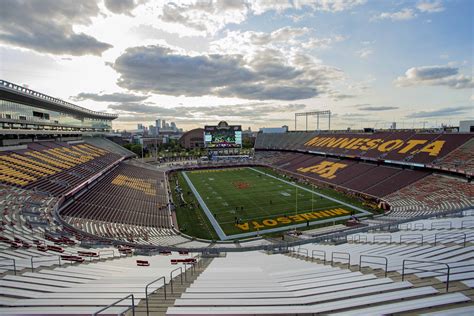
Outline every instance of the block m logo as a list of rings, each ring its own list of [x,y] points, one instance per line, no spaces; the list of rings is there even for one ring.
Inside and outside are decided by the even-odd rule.
[[[348,166],[345,164],[328,161],[323,161],[317,165],[307,167],[303,168],[299,168],[296,170],[302,173],[309,173],[307,172],[315,173],[324,178],[328,179],[332,179],[336,177],[336,172],[341,169],[342,169]]]

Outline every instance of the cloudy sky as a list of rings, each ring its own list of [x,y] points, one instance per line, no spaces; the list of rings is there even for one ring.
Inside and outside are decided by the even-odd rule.
[[[474,0],[306,0],[214,1],[91,0],[2,0],[0,14],[0,78],[4,79],[94,110],[118,113],[120,117],[113,123],[116,129],[135,129],[137,123],[150,124],[157,117],[176,122],[178,126],[188,129],[224,120],[253,128],[287,125],[294,128],[294,112],[332,110],[332,128],[386,127],[395,120],[399,127],[435,126],[442,123],[457,124],[460,119],[474,119],[473,74],[474,41],[473,36]],[[315,128],[313,119],[308,128]],[[298,127],[305,128],[302,119]]]

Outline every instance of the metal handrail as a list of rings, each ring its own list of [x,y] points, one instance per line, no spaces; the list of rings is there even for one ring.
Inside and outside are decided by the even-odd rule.
[[[296,254],[300,255],[298,254],[300,254],[300,250],[303,250],[306,255],[307,258],[309,256],[309,252],[307,248],[299,247],[298,248],[296,252]]]
[[[365,237],[365,241],[367,244],[367,235],[360,235],[358,234],[354,236],[352,240],[354,242],[362,242],[361,237]]]
[[[438,241],[441,238],[438,238],[438,235],[446,236],[449,238],[444,238],[447,239],[453,239],[449,237],[450,236],[455,235],[453,236],[457,236],[461,237],[454,240],[453,241],[461,240],[462,238],[463,242],[463,247],[466,247],[467,237],[466,233],[458,232],[441,232],[435,234],[434,246],[436,246]]]
[[[179,267],[175,269],[170,272],[170,281],[171,293],[175,293],[173,291],[173,272],[178,271],[176,270],[180,270],[181,271],[180,276],[181,284],[183,284],[183,272],[182,267]]]
[[[39,260],[34,260],[34,258],[46,258],[44,257],[34,257],[32,256],[30,260],[31,262],[31,269],[33,273],[34,271],[34,262],[38,263],[47,262],[56,261],[56,258],[52,259]],[[57,257],[58,263],[60,267],[61,265],[61,256],[57,256]],[[50,256],[52,257],[56,257],[56,256]],[[47,255],[46,259],[48,257]]]
[[[326,251],[322,250],[319,250],[316,249],[312,250],[312,260],[314,260],[314,253],[316,252],[323,253],[323,264],[326,264]]]
[[[335,257],[334,254],[340,254],[347,255],[348,257],[348,269],[350,269],[350,257],[351,257],[350,253],[344,252],[332,252],[331,255],[331,265],[332,267],[334,263],[334,259],[347,259],[343,257]]]
[[[397,224],[397,228],[401,230],[411,230],[412,224],[413,223],[403,223],[398,225]],[[406,226],[403,226],[404,225]]]
[[[14,275],[16,275],[17,270],[16,269],[16,263],[15,259],[11,258],[7,258],[5,259],[0,259],[0,263],[2,261],[11,261],[14,263],[12,264],[8,264],[0,265],[0,267],[6,267],[13,266]]]
[[[362,263],[376,264],[383,265],[383,264],[379,262],[364,261],[363,262],[362,257],[373,258],[377,258],[384,259],[385,261],[385,277],[387,277],[388,264],[388,260],[387,257],[382,256],[366,255],[360,255],[359,260],[359,271],[361,271]]]
[[[467,222],[474,223],[474,220],[462,220],[461,223],[461,228],[473,228],[474,226],[474,225],[471,224],[471,225],[465,227],[464,223]]]
[[[152,284],[153,284],[162,279],[163,279],[164,297],[165,301],[166,299],[166,278],[163,276],[153,281],[146,285],[145,290],[146,298],[145,296],[146,302],[147,316],[149,315],[149,309],[148,292],[148,287]]]
[[[373,236],[373,243],[377,242],[379,239],[383,239],[388,237],[389,241],[388,243],[392,244],[392,237],[394,237],[390,234],[378,234]]]
[[[135,310],[134,295],[132,294],[130,294],[125,297],[116,301],[113,303],[101,309],[93,314],[94,316],[98,315],[102,312],[108,309],[125,300],[131,297],[132,304],[131,309],[132,307],[132,315],[135,316]],[[128,311],[130,308],[126,310]]]
[[[185,266],[185,275],[187,271],[186,266],[186,265],[190,265],[191,267],[191,275],[194,275],[193,268],[194,268],[194,264],[189,262],[185,262],[181,263]],[[185,278],[186,280],[186,275]]]
[[[450,291],[449,290],[450,267],[449,264],[443,262],[431,261],[424,261],[408,259],[404,259],[402,263],[402,281],[404,281],[405,274],[405,270],[406,262],[421,263],[428,263],[431,265],[425,266],[422,267],[426,267],[438,265],[442,265],[446,266],[447,272],[448,273],[442,274],[447,276],[446,285],[446,292]],[[440,269],[429,270],[417,268],[408,268],[406,269],[414,270],[420,272],[433,272],[437,273],[440,270],[444,270],[444,268]]]
[[[424,230],[425,228],[424,223],[414,223],[414,230],[418,230],[417,227],[417,226],[421,226],[421,230]]]
[[[440,222],[431,222],[430,229],[434,229],[433,226],[439,224],[449,224],[449,228],[447,229],[452,229],[452,221],[442,221]]]
[[[403,242],[402,237],[420,237],[421,241],[421,245],[423,245],[423,234],[406,234],[404,235],[400,235],[400,244],[404,243]]]

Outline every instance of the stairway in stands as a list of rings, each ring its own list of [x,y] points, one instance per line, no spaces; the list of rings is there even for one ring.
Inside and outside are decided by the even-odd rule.
[[[212,262],[213,258],[202,258],[199,265],[196,266],[195,270],[191,275],[191,270],[190,268],[186,275],[186,282],[183,278],[183,284],[181,284],[179,275],[173,278],[173,293],[171,293],[171,288],[168,283],[166,287],[166,301],[165,298],[165,290],[161,287],[148,297],[149,310],[149,315],[158,316],[165,316],[168,307],[173,306],[176,299],[181,297],[181,295],[199,276],[207,267]],[[146,316],[147,314],[146,300],[144,298],[135,309],[135,316]],[[126,315],[129,316],[133,315],[131,311]]]

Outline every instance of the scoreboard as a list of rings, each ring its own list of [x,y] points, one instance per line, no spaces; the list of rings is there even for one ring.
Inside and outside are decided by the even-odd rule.
[[[206,148],[211,148],[215,149],[220,148],[242,148],[242,129],[240,125],[229,125],[225,122],[221,122],[215,126],[205,126],[204,131],[204,142]]]

